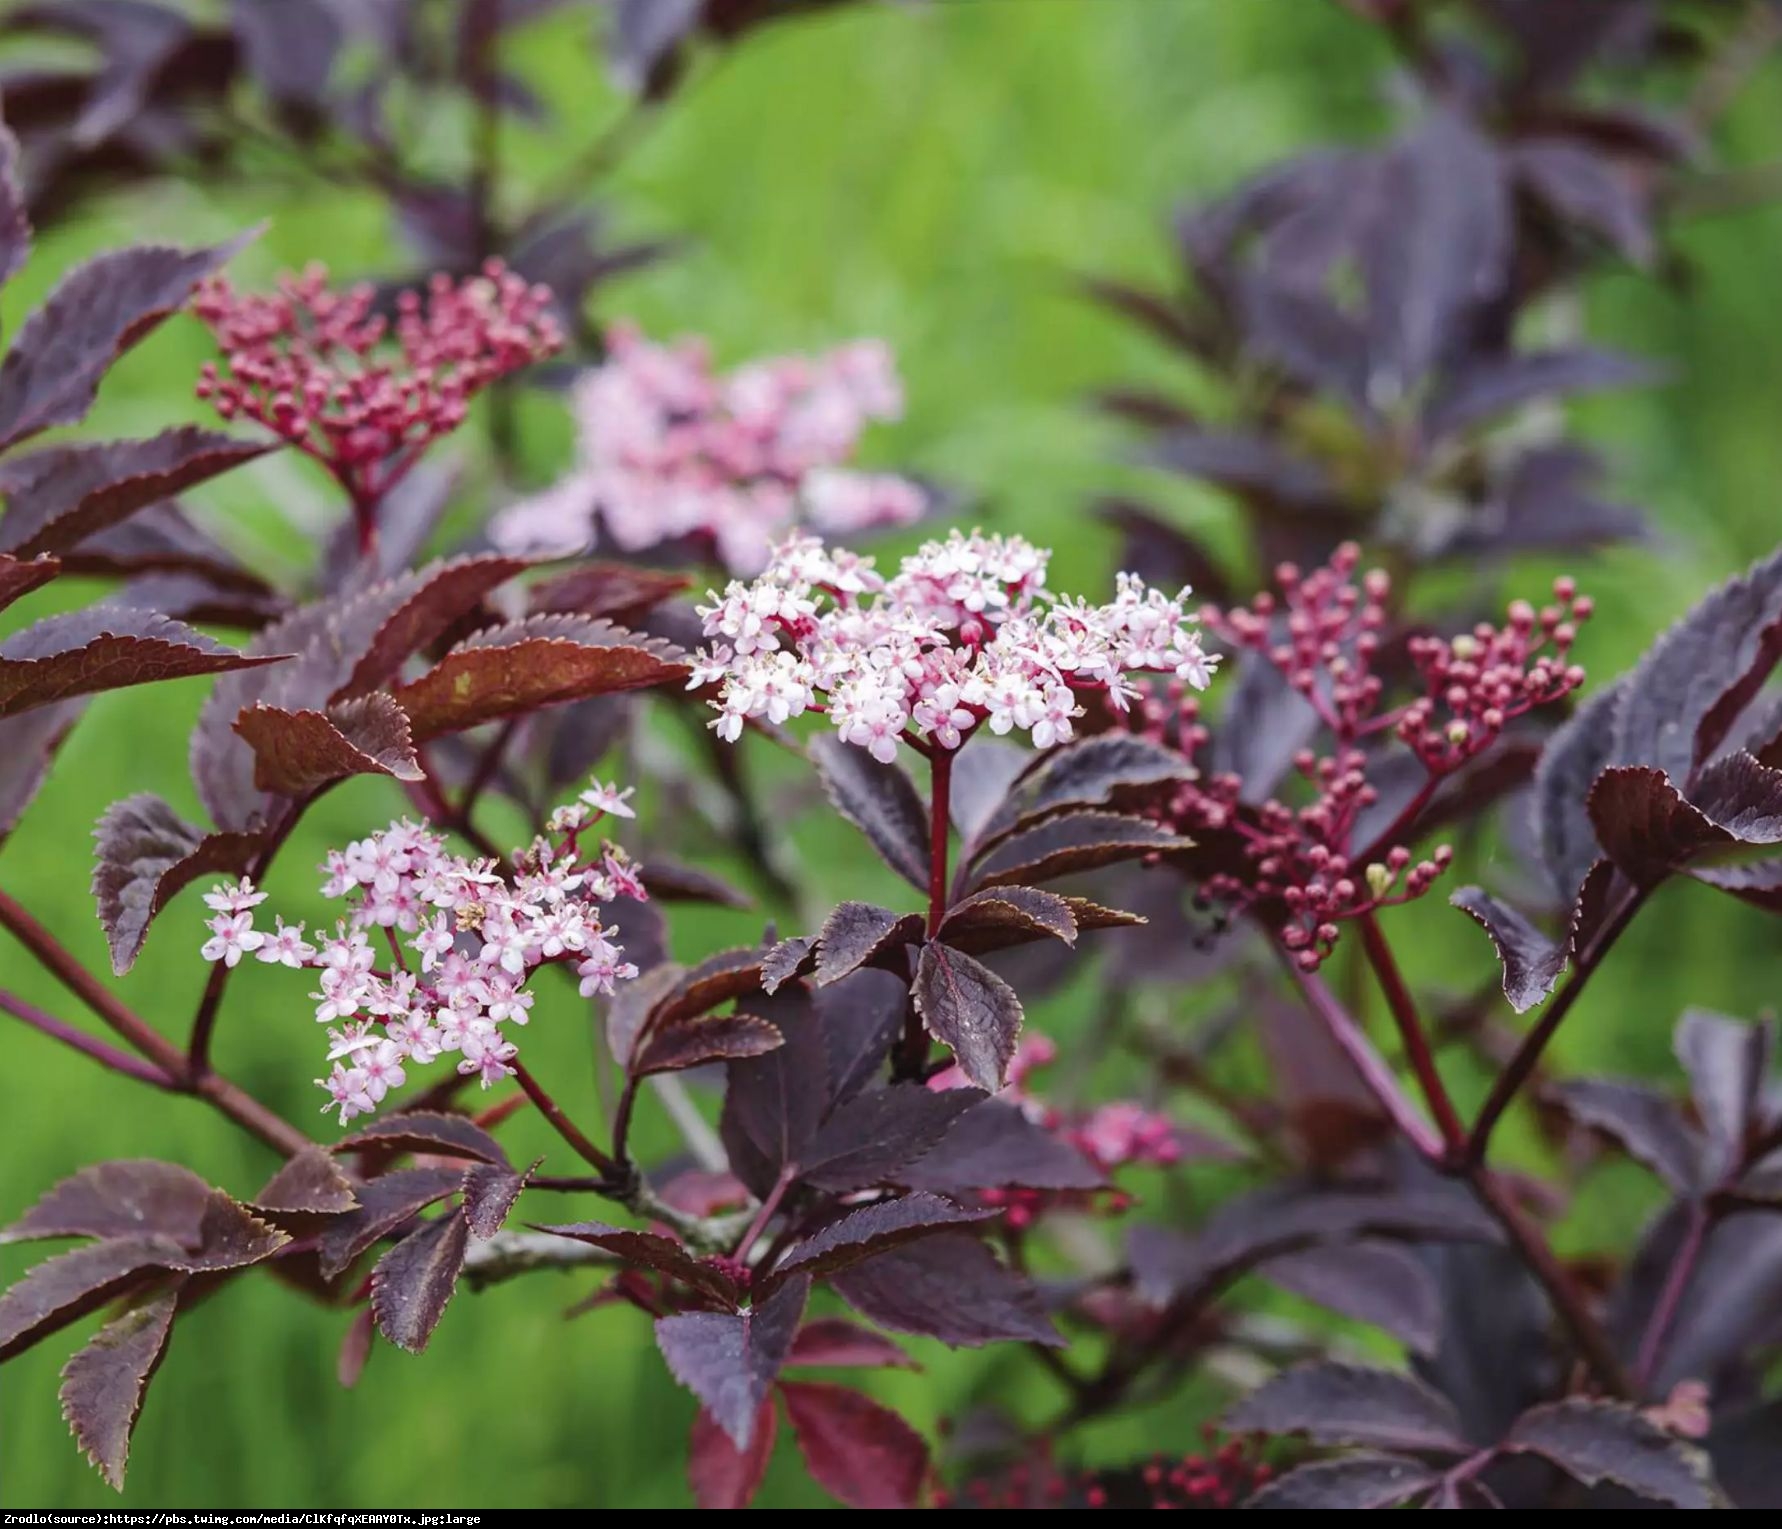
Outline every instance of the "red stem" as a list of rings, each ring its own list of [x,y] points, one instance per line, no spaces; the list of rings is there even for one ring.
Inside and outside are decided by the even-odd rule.
[[[283,1120],[229,1080],[214,1072],[192,1077],[185,1054],[115,997],[22,906],[0,891],[0,921],[40,963],[101,1020],[171,1080],[179,1091],[198,1096],[275,1150],[289,1156],[313,1144],[312,1138]]]
[[[946,914],[948,901],[947,882],[950,824],[950,791],[953,752],[940,747],[931,755],[931,802],[929,896],[926,931],[932,940]]]
[[[1438,1165],[1445,1159],[1444,1142],[1418,1114],[1392,1072],[1347,1011],[1317,976],[1300,970],[1291,952],[1274,944],[1290,974],[1294,977],[1305,1000],[1399,1131],[1423,1157]]]
[[[1653,1378],[1707,1240],[1713,1221],[1712,1214],[1706,1202],[1698,1201],[1690,1207],[1688,1226],[1642,1338],[1636,1360],[1634,1382],[1639,1393],[1643,1394]]]
[[[185,1071],[195,1079],[209,1073],[211,1044],[224,993],[234,968],[218,962],[212,969],[194,1016],[186,1052]],[[276,855],[295,827],[309,799],[290,805],[281,820],[270,829],[268,836],[247,872],[247,878],[257,884],[266,876]]]
[[[797,1176],[798,1170],[796,1164],[790,1164],[782,1169],[774,1185],[760,1207],[755,1217],[735,1247],[732,1257],[739,1261],[746,1259],[750,1250],[778,1209],[788,1189]]]
[[[1413,1071],[1450,1154],[1457,1155],[1465,1148],[1467,1133],[1442,1079],[1413,999],[1405,983],[1378,920],[1370,912],[1359,919],[1365,952],[1385,995]]]
[[[562,1138],[587,1162],[609,1178],[615,1177],[616,1164],[575,1126],[557,1104],[523,1065],[516,1060],[512,1064],[516,1078],[528,1096]]]
[[[1590,1311],[1580,1291],[1541,1234],[1494,1175],[1481,1164],[1472,1163],[1465,1170],[1466,1181],[1481,1204],[1503,1228],[1529,1272],[1539,1281],[1596,1379],[1609,1393],[1622,1398],[1632,1397],[1636,1392],[1607,1333]]]
[[[0,1010],[10,1014],[42,1033],[58,1040],[98,1062],[108,1069],[168,1091],[180,1092],[179,1084],[153,1064],[131,1055],[83,1032],[8,992],[0,991]]]

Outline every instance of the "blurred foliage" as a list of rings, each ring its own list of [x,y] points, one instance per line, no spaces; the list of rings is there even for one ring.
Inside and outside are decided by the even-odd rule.
[[[724,361],[877,333],[896,347],[912,400],[906,423],[876,438],[881,457],[942,479],[966,496],[961,515],[1058,547],[1059,585],[1087,589],[1107,574],[1113,544],[1085,511],[1095,496],[1139,488],[1226,550],[1241,547],[1219,495],[1123,463],[1130,440],[1083,404],[1093,387],[1140,378],[1177,382],[1159,348],[1081,296],[1083,273],[1167,281],[1169,211],[1315,141],[1373,136],[1392,122],[1381,41],[1334,5],[1288,0],[941,0],[929,5],[864,6],[769,28],[723,56],[702,60],[661,118],[638,124],[601,193],[626,236],[680,238],[678,257],[606,290],[604,317],[631,316],[653,333],[705,332]],[[586,1280],[546,1275],[473,1297],[497,1309],[482,1323],[448,1317],[424,1361],[380,1347],[355,1393],[341,1393],[333,1373],[342,1320],[264,1281],[246,1282],[196,1313],[141,1422],[125,1507],[685,1506],[684,1437],[694,1407],[650,1353],[649,1326],[623,1311],[560,1322]],[[1700,218],[1682,232],[1687,268],[1670,284],[1633,272],[1601,278],[1587,294],[1598,339],[1662,361],[1668,385],[1581,404],[1580,426],[1609,456],[1617,492],[1652,509],[1665,540],[1576,570],[1599,604],[1580,657],[1599,676],[1618,672],[1709,583],[1773,546],[1782,462],[1782,308],[1770,300],[1782,254],[1782,205]],[[28,1033],[12,1031],[0,1218],[84,1161],[147,1154],[184,1162],[238,1194],[264,1179],[268,1154],[189,1102],[152,1094]],[[111,799],[151,785],[188,809],[183,750],[203,687],[192,683],[103,697],[0,863],[5,883],[98,970],[106,963],[87,885],[90,826]],[[1595,984],[1558,1043],[1561,1060],[1620,1072],[1664,1072],[1671,1022],[1686,1000],[1751,1015],[1771,1000],[1773,925],[1706,892],[1676,885]],[[50,230],[5,304],[12,323],[66,265],[124,238],[212,239],[264,217],[268,232],[237,264],[245,282],[318,257],[348,277],[392,263],[383,206],[269,169],[219,192],[190,181],[116,198]],[[563,175],[572,151],[625,113],[577,11],[517,33],[507,61],[551,103],[559,121],[506,139],[507,172],[520,188]],[[118,1506],[66,1437],[52,1402],[63,1345],[46,1344],[7,1368],[0,1386],[0,1502],[8,1508]],[[294,1119],[311,1109],[309,1021],[295,986],[284,1008],[275,982],[238,985],[222,1019],[219,1062]],[[202,500],[209,526],[256,562],[290,559],[270,507],[318,529],[331,500],[298,462],[279,457],[232,476]],[[185,394],[208,345],[196,323],[173,323],[110,377],[94,427],[131,434],[201,415]],[[872,1388],[926,1430],[982,1394],[1034,1408],[1050,1403],[1021,1354],[957,1359],[925,1343],[926,1373],[875,1379]],[[400,808],[388,784],[358,779],[311,812],[272,884],[282,907],[315,908],[310,863]],[[173,909],[126,987],[141,1013],[179,1033],[203,983],[197,916]],[[1467,988],[1489,974],[1490,950],[1470,923],[1436,899],[1404,911],[1414,975]],[[816,907],[876,889],[868,853],[814,820],[790,829]],[[1782,155],[1782,69],[1772,65],[1751,82],[1723,125],[1724,159],[1757,166]],[[1649,1199],[1637,1175],[1606,1169],[1580,1200],[1571,1247],[1623,1246]],[[549,482],[568,457],[568,422],[548,394],[525,399],[521,421],[526,485]],[[697,954],[759,933],[752,915],[679,909],[672,920],[677,955]],[[536,1027],[542,1067],[587,1080],[587,1038],[576,1024]],[[1034,1022],[1063,1040],[1094,1016],[1092,975],[1035,1009]],[[28,999],[67,1013],[61,994],[10,945],[0,949],[0,978]],[[1142,1418],[1089,1429],[1082,1443],[1115,1459],[1158,1442]],[[761,1500],[782,1508],[826,1501],[782,1459]],[[1223,1393],[1208,1376],[1169,1409],[1184,1438]],[[516,1157],[544,1137],[523,1118],[512,1124]],[[0,1273],[13,1279],[31,1255],[6,1248]],[[1166,1022],[1196,1003],[1185,994],[1159,1006]],[[592,1112],[592,1082],[565,1091]],[[439,122],[442,147],[467,124]]]

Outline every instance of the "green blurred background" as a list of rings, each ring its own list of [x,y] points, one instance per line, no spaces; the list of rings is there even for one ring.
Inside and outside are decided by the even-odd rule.
[[[597,194],[623,233],[684,237],[680,257],[603,291],[604,317],[632,316],[654,333],[707,333],[724,361],[878,333],[896,346],[910,394],[907,421],[874,436],[874,456],[942,478],[974,499],[976,517],[1058,547],[1057,586],[1099,588],[1114,551],[1085,508],[1098,494],[1141,489],[1218,544],[1239,545],[1220,496],[1121,465],[1122,437],[1083,407],[1085,392],[1116,380],[1180,381],[1160,351],[1078,295],[1078,273],[1169,279],[1168,213],[1315,141],[1375,136],[1393,123],[1379,39],[1323,0],[954,0],[929,6],[865,5],[768,29],[702,66]],[[635,1313],[559,1321],[588,1281],[550,1274],[460,1297],[422,1359],[380,1346],[357,1390],[342,1393],[333,1374],[343,1320],[262,1279],[246,1279],[183,1320],[137,1431],[124,1505],[300,1508],[687,1505],[682,1463],[693,1401],[671,1383]],[[1600,604],[1580,656],[1599,675],[1619,671],[1706,586],[1774,545],[1782,464],[1782,210],[1768,208],[1690,225],[1679,241],[1694,274],[1680,290],[1633,272],[1603,276],[1586,295],[1595,337],[1663,360],[1669,384],[1581,409],[1581,427],[1610,453],[1617,492],[1652,509],[1664,540],[1577,570]],[[268,1154],[189,1101],[154,1095],[15,1028],[0,1128],[0,1220],[78,1165],[112,1155],[169,1157],[246,1196],[269,1172]],[[115,797],[150,788],[195,813],[184,757],[201,681],[101,698],[0,861],[0,880],[98,970],[107,964],[88,889],[90,825]],[[247,282],[317,257],[349,277],[398,265],[381,204],[270,172],[247,186],[168,185],[107,203],[48,233],[2,305],[8,328],[76,258],[126,240],[220,238],[264,217],[269,231],[236,265]],[[1663,1074],[1671,1022],[1687,1000],[1750,1016],[1772,1000],[1774,926],[1725,899],[1673,888],[1648,912],[1561,1036],[1567,1062]],[[0,1371],[0,1506],[117,1506],[67,1438],[54,1399],[70,1337],[57,1337]],[[219,1035],[219,1064],[297,1120],[315,1107],[316,1037],[297,975],[262,968],[232,986]],[[517,33],[510,62],[558,107],[561,127],[508,139],[515,182],[538,185],[623,108],[587,40],[585,11]],[[235,475],[202,500],[208,524],[252,561],[288,567],[293,523],[313,533],[333,511],[322,484],[277,458]],[[1020,1354],[960,1357],[917,1343],[928,1370],[873,1385],[924,1430],[980,1395],[1043,1411],[1050,1385]],[[207,340],[182,319],[111,374],[92,426],[125,434],[202,416],[187,392]],[[181,1035],[204,978],[195,891],[167,913],[122,992],[151,1020]],[[393,793],[362,779],[325,798],[273,876],[276,906],[315,913],[315,860],[401,809]],[[1471,925],[1435,899],[1402,913],[1415,969],[1463,987],[1484,975],[1490,953]],[[1623,1248],[1651,1193],[1633,1174],[1606,1169],[1586,1184],[1564,1233],[1567,1248]],[[897,887],[831,825],[810,819],[792,832],[809,865],[813,905]],[[1782,74],[1772,64],[1745,91],[1720,134],[1726,159],[1756,165],[1782,153]],[[596,1109],[581,1018],[530,1030],[528,1044],[585,1115]],[[566,464],[569,428],[549,399],[525,405],[527,471],[541,483]],[[676,912],[676,953],[689,957],[760,933],[758,916]],[[86,1020],[10,943],[0,943],[0,982],[70,1019]],[[1167,1442],[1156,1424],[1103,1424],[1083,1446],[1110,1459]],[[1035,1011],[1040,1027],[1067,1036],[1097,1001],[1092,975]],[[762,1503],[822,1504],[783,1448]],[[1218,1394],[1209,1384],[1168,1411],[1182,1448]],[[464,124],[438,123],[438,153],[459,152]],[[1166,1192],[1192,1205],[1203,1189],[1193,1170]],[[7,1248],[0,1272],[14,1278],[38,1253]],[[517,1118],[515,1155],[547,1139]]]

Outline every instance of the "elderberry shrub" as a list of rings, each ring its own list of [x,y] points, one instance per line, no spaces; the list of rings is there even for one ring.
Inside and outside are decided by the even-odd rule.
[[[118,976],[172,907],[209,967],[183,1043],[151,1026],[6,890],[0,924],[109,1035],[0,991],[0,1010],[113,1072],[226,1117],[277,1160],[257,1188],[152,1157],[79,1165],[20,1215],[5,1240],[83,1239],[0,1294],[0,1360],[106,1309],[62,1373],[61,1405],[77,1443],[119,1488],[144,1395],[193,1305],[269,1272],[337,1315],[347,1384],[379,1341],[419,1354],[443,1320],[499,1320],[472,1292],[558,1269],[643,1324],[688,1398],[688,1483],[701,1507],[744,1507],[758,1492],[784,1417],[811,1478],[849,1507],[1484,1507],[1773,1505],[1782,1144],[1771,1025],[1690,1009],[1675,1030],[1688,1089],[1554,1073],[1549,1044],[1661,886],[1782,909],[1782,552],[1709,594],[1625,676],[1605,682],[1575,661],[1592,605],[1568,576],[1494,620],[1429,603],[1419,575],[1442,561],[1632,536],[1638,517],[1595,496],[1585,447],[1517,426],[1520,410],[1637,374],[1605,351],[1523,348],[1518,318],[1613,250],[1642,262],[1658,249],[1681,135],[1602,92],[1610,79],[1694,69],[1719,91],[1778,30],[1770,18],[1667,29],[1655,4],[1350,1],[1394,46],[1423,109],[1386,147],[1293,161],[1181,222],[1187,293],[1097,290],[1231,386],[1231,416],[1215,428],[1164,395],[1122,389],[1104,401],[1152,436],[1159,461],[1230,491],[1272,587],[1242,599],[1238,574],[1143,505],[1111,506],[1131,557],[1101,601],[1055,587],[1050,554],[1014,532],[943,528],[895,563],[824,541],[920,520],[943,496],[855,461],[867,429],[903,408],[894,357],[874,340],[716,372],[703,346],[591,323],[592,236],[562,239],[561,206],[503,227],[484,163],[441,188],[344,92],[332,9],[288,0],[231,7],[231,29],[167,22],[151,64],[117,7],[34,6],[27,26],[94,40],[106,65],[76,92],[88,113],[129,85],[149,118],[197,95],[185,150],[226,157],[230,112],[250,85],[300,161],[339,123],[398,212],[437,233],[424,279],[335,291],[319,267],[252,296],[221,275],[235,248],[117,250],[73,271],[16,331],[0,374],[0,606],[73,572],[119,578],[114,598],[31,623],[0,644],[0,837],[16,825],[92,693],[214,675],[190,748],[198,823],[146,790],[99,818],[92,891]],[[575,367],[576,460],[544,495],[480,494],[471,535],[432,562],[454,491],[436,444],[547,359]],[[246,567],[184,515],[172,495],[281,448],[311,459],[341,503],[310,584]],[[213,329],[221,354],[196,389],[242,436],[180,426],[145,440],[22,443],[82,420],[110,363],[183,307]],[[30,224],[104,179],[162,174],[164,141],[99,111],[67,157],[49,157],[68,97],[22,89],[29,192],[0,132],[0,280],[27,258]],[[893,906],[815,899],[742,762],[773,748],[793,754],[812,810],[847,823],[911,890]],[[626,3],[608,7],[616,55],[643,100],[666,100],[696,48],[752,31],[770,5]],[[995,1353],[1021,1383],[925,1436],[847,1372],[914,1367],[906,1336]],[[325,1025],[322,1123],[301,1127],[213,1061],[225,997],[250,981],[268,1030],[299,1064]],[[466,101],[487,127],[514,106],[492,60],[512,14],[470,0],[449,70],[404,32],[378,43],[376,83]],[[263,887],[311,806],[361,775],[399,801],[319,866],[333,927],[286,920]],[[1666,1203],[1634,1245],[1572,1258],[1560,1210],[1577,1165],[1616,1153],[1654,1174]],[[1404,906],[1470,873],[1449,900],[1481,929],[1479,993],[1459,1008],[1406,977]],[[685,781],[712,798],[754,895],[674,857]],[[760,939],[676,963],[666,935],[678,903],[758,907]],[[597,1126],[533,1036],[588,1031],[614,1106]],[[1088,1461],[1082,1430],[1140,1408],[1160,1435],[1138,1459]],[[1500,1126],[1526,1104],[1552,1182],[1503,1168]],[[1187,1034],[1183,1000],[1215,973],[1236,1001],[1214,1026]],[[1154,1063],[1138,1093],[1106,1089],[1096,1057],[1124,1045]],[[1024,1001],[1052,987],[1082,1015],[1054,1038],[1028,1023]],[[547,1158],[517,1160],[500,1133],[522,1111],[551,1131]],[[1324,1310],[1322,1320],[1259,1314],[1256,1281]],[[668,1156],[640,1148],[643,1115],[684,1135]],[[675,767],[594,771],[623,745]],[[1519,876],[1476,853],[1499,831]],[[1226,1045],[1258,1033],[1267,1067]]]

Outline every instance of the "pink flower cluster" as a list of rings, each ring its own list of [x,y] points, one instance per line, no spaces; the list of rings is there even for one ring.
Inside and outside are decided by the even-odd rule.
[[[1276,571],[1278,594],[1264,591],[1245,608],[1202,611],[1207,626],[1275,667],[1316,712],[1337,742],[1331,753],[1302,750],[1292,760],[1310,795],[1297,806],[1272,797],[1256,805],[1245,800],[1245,782],[1233,774],[1200,775],[1178,786],[1161,814],[1169,824],[1202,841],[1202,854],[1229,851],[1201,882],[1206,897],[1239,911],[1256,911],[1278,927],[1281,940],[1305,970],[1314,970],[1335,946],[1341,923],[1422,896],[1453,858],[1447,845],[1418,860],[1398,838],[1410,829],[1442,780],[1486,752],[1516,717],[1559,700],[1581,685],[1585,672],[1567,661],[1577,627],[1592,611],[1568,578],[1555,582],[1555,602],[1539,611],[1515,601],[1502,627],[1484,623],[1452,639],[1414,635],[1404,648],[1424,692],[1398,707],[1384,707],[1385,679],[1377,670],[1392,583],[1380,569],[1355,580],[1360,549],[1345,543],[1325,567],[1305,575],[1289,564]],[[1379,798],[1361,744],[1380,735],[1394,736],[1413,750],[1426,772],[1424,784],[1389,824],[1356,845],[1357,828]],[[1195,699],[1179,684],[1145,696],[1134,717],[1137,729],[1194,759],[1211,738]]]
[[[412,463],[427,444],[461,425],[471,398],[499,378],[560,350],[561,331],[550,310],[551,294],[492,261],[478,275],[459,281],[436,274],[425,290],[400,293],[393,322],[374,312],[375,290],[367,284],[333,292],[321,265],[282,278],[271,295],[238,293],[222,276],[203,283],[193,300],[193,310],[212,330],[223,353],[223,368],[207,362],[197,390],[226,419],[251,418],[325,465],[358,504],[376,501]]]
[[[509,507],[492,524],[492,539],[507,551],[558,553],[587,547],[602,533],[627,554],[680,538],[698,538],[718,563],[735,573],[753,574],[765,566],[772,542],[799,522],[833,535],[916,521],[926,508],[924,492],[904,478],[847,469],[868,424],[900,417],[904,400],[889,350],[880,342],[860,341],[814,357],[791,356],[760,361],[719,376],[702,341],[655,345],[630,328],[617,328],[608,336],[609,360],[580,381],[573,402],[579,427],[578,466],[569,478],[542,494]]]
[[[804,536],[781,545],[760,580],[733,583],[699,610],[712,645],[698,656],[688,688],[718,684],[716,731],[734,741],[749,720],[782,723],[807,711],[826,714],[842,738],[888,764],[904,741],[920,750],[955,750],[983,724],[1000,736],[1021,730],[1041,749],[1070,740],[1083,693],[1099,693],[1119,711],[1138,693],[1129,674],[1168,672],[1196,690],[1209,684],[1214,660],[1205,655],[1185,607],[1188,590],[1169,598],[1130,575],[1119,575],[1115,600],[1103,606],[1051,595],[1045,588],[1049,555],[1020,538],[955,532],[924,545],[888,580],[875,573],[872,561]]]
[[[550,833],[516,855],[511,875],[493,862],[450,854],[442,836],[405,820],[327,855],[322,895],[347,901],[349,911],[331,934],[308,940],[302,923],[257,930],[254,910],[267,896],[247,881],[215,887],[204,899],[213,910],[203,956],[233,967],[248,953],[261,962],[317,972],[316,1020],[329,1026],[331,1075],[318,1081],[343,1123],[378,1106],[390,1090],[406,1082],[408,1066],[455,1054],[459,1074],[478,1077],[485,1088],[513,1073],[517,1050],[509,1029],[526,1025],[535,996],[527,984],[546,963],[573,964],[584,996],[612,993],[617,982],[637,975],[601,917],[602,906],[618,898],[647,899],[636,865],[611,843],[584,852],[580,836],[608,812],[631,817],[625,794],[597,784],[577,803],[556,810]]]

